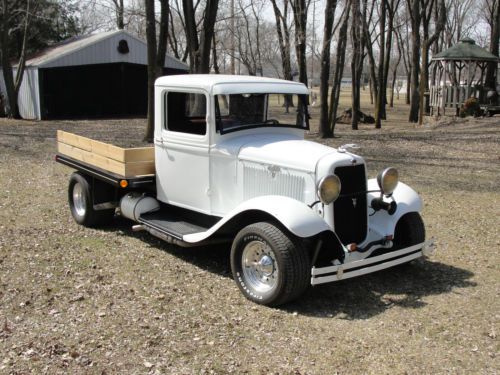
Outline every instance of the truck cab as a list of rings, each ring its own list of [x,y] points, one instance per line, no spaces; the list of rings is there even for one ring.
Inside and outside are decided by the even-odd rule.
[[[380,172],[376,179],[367,180],[366,160],[352,152],[357,145],[345,145],[334,148],[303,139],[309,127],[308,89],[300,83],[262,77],[211,75],[178,75],[158,78],[155,87],[154,182],[147,190],[138,183],[113,188],[115,199],[107,202],[117,208],[113,212],[137,222],[134,230],[145,230],[158,237],[180,246],[200,246],[208,243],[231,242],[231,267],[236,284],[247,298],[260,304],[279,305],[295,299],[309,286],[358,276],[410,261],[432,252],[432,243],[425,240],[425,228],[419,212],[422,206],[421,199],[413,189],[399,181],[397,169],[389,167]],[[69,198],[74,219],[77,206],[82,207],[77,198],[79,194],[94,202],[97,191],[86,191],[77,180],[70,183]],[[86,202],[83,206],[91,213],[98,212],[95,204]]]

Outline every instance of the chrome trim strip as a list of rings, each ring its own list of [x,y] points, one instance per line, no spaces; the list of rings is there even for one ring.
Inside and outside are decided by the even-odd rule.
[[[337,274],[328,276],[318,277],[311,277],[311,285],[315,285],[332,282],[359,276],[370,273],[385,269],[400,264],[405,263],[423,256],[422,251],[418,251],[417,253],[414,253],[407,256],[373,266],[359,269],[352,271],[348,272],[344,272],[342,266],[337,266]],[[360,266],[359,262],[353,262]],[[379,258],[376,257],[372,259]]]
[[[367,258],[339,265],[317,268],[313,267],[311,271],[311,285],[316,285],[355,277],[374,272],[392,267],[396,265],[405,263],[423,256],[429,256],[435,252],[434,238],[431,239],[422,243],[399,250],[371,258]],[[371,266],[370,265],[375,263],[379,263]]]

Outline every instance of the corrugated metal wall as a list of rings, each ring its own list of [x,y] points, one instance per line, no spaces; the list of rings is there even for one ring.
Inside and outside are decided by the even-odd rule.
[[[23,81],[22,81],[18,97],[18,104],[20,113],[22,118],[27,119],[35,119],[40,120],[40,106],[39,91],[38,68],[27,68],[24,73]]]
[[[40,113],[39,84],[38,75],[38,68],[26,68],[24,74],[18,96],[18,106],[21,117],[25,119],[37,120],[41,120]],[[3,70],[0,69],[0,89],[6,100],[7,100],[7,96],[3,74]],[[13,67],[13,72],[14,78],[17,72],[17,69]]]

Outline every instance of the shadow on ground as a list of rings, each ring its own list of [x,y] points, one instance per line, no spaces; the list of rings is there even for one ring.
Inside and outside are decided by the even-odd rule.
[[[296,312],[302,315],[327,318],[338,317],[345,319],[365,319],[380,314],[389,309],[395,307],[414,309],[426,306],[424,297],[434,295],[453,293],[455,288],[474,287],[478,284],[471,280],[474,274],[470,271],[442,263],[424,259],[420,259],[411,263],[357,278],[312,287],[301,297],[296,301],[281,307],[285,311]],[[133,236],[147,243],[151,246],[177,257],[203,270],[225,277],[232,278],[229,259],[230,253],[230,245],[215,245],[202,247],[184,248],[168,244],[144,232],[131,232],[131,222],[123,219],[118,219],[116,225],[107,229],[121,233],[127,236]]]
[[[314,287],[300,299],[284,307],[288,311],[295,311],[300,314],[318,317],[339,317],[350,320],[370,318],[396,306],[411,309],[421,308],[428,304],[422,299],[427,296],[453,293],[455,288],[464,288],[478,286],[471,278],[475,275],[468,270],[425,259],[419,259],[414,262],[360,277]]]

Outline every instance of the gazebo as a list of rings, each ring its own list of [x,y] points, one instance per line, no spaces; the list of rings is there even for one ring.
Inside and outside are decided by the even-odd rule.
[[[472,97],[477,98],[481,106],[494,103],[488,103],[487,96],[488,92],[495,91],[496,87],[485,87],[485,71],[489,63],[494,62],[498,62],[499,58],[488,51],[476,45],[474,40],[466,38],[455,45],[433,56],[431,63],[431,69],[432,75],[430,89],[430,98],[431,114],[444,115],[447,109],[452,109],[457,115],[461,106],[468,98]]]

